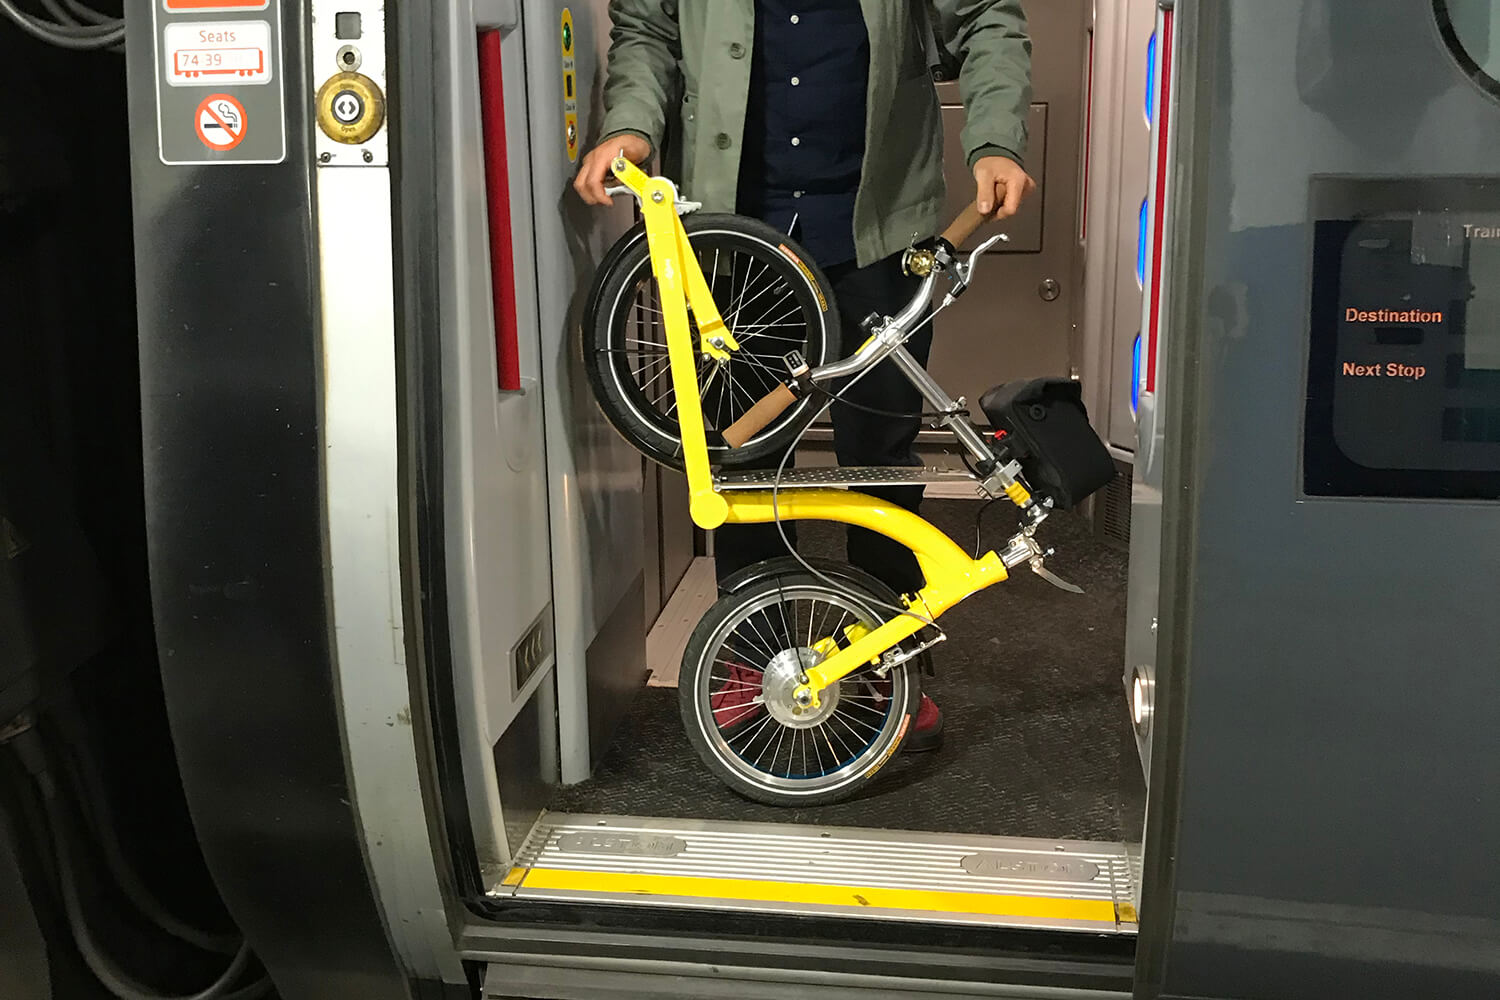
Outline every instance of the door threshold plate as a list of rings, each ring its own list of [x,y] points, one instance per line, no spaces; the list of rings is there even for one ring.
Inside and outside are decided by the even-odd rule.
[[[795,825],[545,813],[527,839],[508,874],[490,895],[518,899],[640,905],[1070,930],[1134,935],[1136,928],[1131,866],[1123,844]]]

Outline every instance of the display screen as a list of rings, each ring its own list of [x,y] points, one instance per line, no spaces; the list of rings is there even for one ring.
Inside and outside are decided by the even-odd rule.
[[[1500,181],[1459,179],[1359,180],[1319,178],[1313,185],[1314,235],[1308,385],[1304,447],[1304,493],[1315,496],[1500,499]]]

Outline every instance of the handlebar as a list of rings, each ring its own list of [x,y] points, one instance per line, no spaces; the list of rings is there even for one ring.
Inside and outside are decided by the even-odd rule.
[[[779,385],[721,433],[726,443],[737,448],[756,435],[795,403],[799,397],[788,385]],[[810,376],[815,380],[843,377],[865,369],[891,352],[901,341],[891,343],[888,338],[873,337],[847,359],[814,370]],[[994,213],[981,214],[976,203],[971,203],[944,231],[941,237],[954,251],[965,242],[983,225],[994,218]],[[937,274],[936,270],[926,274],[921,287],[907,306],[886,325],[903,331],[913,327],[931,302]],[[967,286],[980,256],[996,243],[1008,240],[1006,234],[995,234],[968,255],[968,261],[953,260],[951,265],[956,287],[945,298],[945,307]]]

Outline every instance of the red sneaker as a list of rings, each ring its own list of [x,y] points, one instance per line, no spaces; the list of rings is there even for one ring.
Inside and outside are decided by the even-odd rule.
[[[942,743],[943,717],[938,707],[927,695],[923,694],[915,720],[902,749],[907,752],[919,753],[939,749]]]
[[[761,695],[763,672],[750,667],[736,664],[730,666],[728,674],[719,690],[710,696],[710,705],[717,728],[722,732],[737,728],[760,714],[763,707],[753,700]]]

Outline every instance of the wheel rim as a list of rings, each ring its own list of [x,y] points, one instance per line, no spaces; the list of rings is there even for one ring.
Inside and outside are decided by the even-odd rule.
[[[696,256],[725,322],[741,347],[726,363],[717,366],[697,355],[699,336],[695,320],[690,316],[690,327],[698,369],[698,380],[710,451],[720,453],[728,450],[719,433],[784,380],[787,374],[782,357],[796,349],[814,366],[824,361],[826,337],[814,337],[824,320],[803,277],[776,247],[745,234],[728,230],[705,230],[691,233]],[[611,355],[605,368],[630,414],[657,435],[672,454],[681,454],[676,395],[670,375],[664,317],[648,257],[638,260],[611,307],[610,347],[597,349]],[[806,399],[740,447],[750,449],[765,441],[812,403]]]
[[[705,648],[706,670],[700,662],[695,699],[700,729],[712,754],[732,771],[762,787],[792,795],[823,794],[857,781],[889,753],[910,696],[910,677],[904,668],[895,668],[883,679],[867,668],[850,675],[820,695],[821,706],[812,719],[794,714],[787,675],[800,660],[803,669],[821,659],[810,647],[818,638],[840,635],[850,625],[876,626],[880,620],[849,595],[812,585],[795,585],[771,590],[744,603],[715,630]]]

